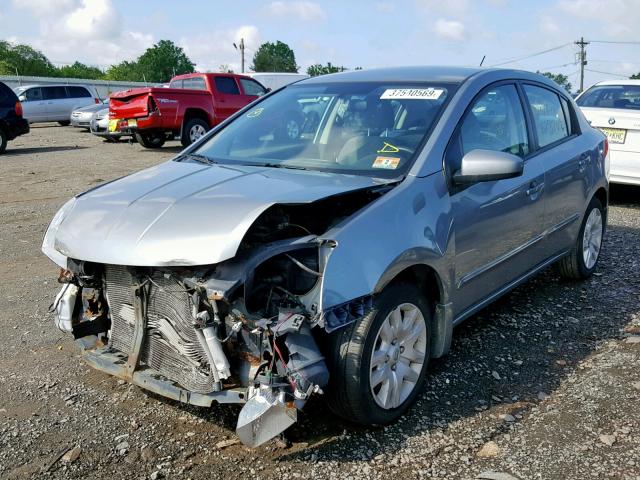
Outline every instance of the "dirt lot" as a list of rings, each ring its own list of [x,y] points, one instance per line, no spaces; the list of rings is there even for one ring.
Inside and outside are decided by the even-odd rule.
[[[335,420],[319,400],[309,405],[298,424],[287,433],[292,445],[288,449],[274,442],[252,451],[234,442],[236,407],[194,408],[160,399],[84,366],[70,337],[54,329],[48,307],[58,289],[57,268],[40,253],[41,238],[51,217],[67,198],[94,185],[166,160],[180,150],[175,142],[159,151],[148,151],[135,144],[104,144],[100,139],[69,127],[43,126],[9,144],[9,150],[0,160],[0,478],[313,478],[568,479],[598,478],[640,480],[640,189],[614,189],[610,211],[610,224],[598,273],[586,283],[566,283],[550,269],[456,329],[451,355],[432,363],[427,386],[417,404],[398,424],[382,429],[364,429]]]

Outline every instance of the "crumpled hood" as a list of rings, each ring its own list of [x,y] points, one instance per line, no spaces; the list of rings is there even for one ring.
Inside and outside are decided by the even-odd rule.
[[[382,182],[368,177],[319,172],[242,166],[214,165],[170,161],[101,186],[78,196],[49,228],[42,251],[59,264],[60,254],[76,259],[109,264],[144,266],[196,265],[213,264],[233,257],[246,231],[262,212],[275,203],[291,204],[312,202],[332,195],[377,185]]]

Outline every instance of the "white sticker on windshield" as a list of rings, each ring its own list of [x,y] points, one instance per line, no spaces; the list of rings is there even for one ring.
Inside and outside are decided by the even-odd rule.
[[[425,88],[418,88],[414,89],[386,89],[379,99],[417,99],[438,100],[444,91],[443,89]]]

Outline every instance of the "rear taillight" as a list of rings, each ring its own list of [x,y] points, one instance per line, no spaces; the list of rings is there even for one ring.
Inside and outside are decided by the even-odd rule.
[[[147,109],[149,115],[155,113],[159,113],[157,105],[153,97],[149,96],[148,98],[148,102]]]
[[[22,117],[23,115],[23,109],[22,105],[20,101],[16,101],[15,106],[15,111],[17,116]]]
[[[609,145],[608,138],[605,138],[604,142],[603,157],[607,157],[609,150]]]

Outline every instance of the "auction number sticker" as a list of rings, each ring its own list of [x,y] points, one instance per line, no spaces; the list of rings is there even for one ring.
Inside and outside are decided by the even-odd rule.
[[[386,89],[379,99],[417,99],[438,100],[444,91],[443,89],[427,88],[418,88],[414,89]]]

